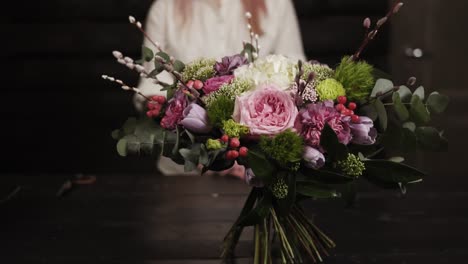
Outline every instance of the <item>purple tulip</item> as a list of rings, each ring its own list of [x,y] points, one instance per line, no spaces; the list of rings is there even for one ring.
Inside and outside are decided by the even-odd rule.
[[[305,162],[305,166],[309,168],[315,169],[319,169],[324,166],[325,162],[325,158],[323,154],[318,150],[312,147],[308,146],[306,146],[304,150],[303,158]]]
[[[264,186],[264,184],[261,180],[256,177],[252,169],[250,168],[246,168],[245,171],[245,180],[248,185],[253,186],[259,188],[260,188]]]
[[[209,124],[208,116],[206,110],[202,107],[195,103],[193,103],[186,107],[183,113],[184,117],[180,123],[187,129],[193,132],[198,133],[207,133],[213,128]]]
[[[221,62],[217,62],[215,65],[215,69],[217,73],[219,76],[228,75],[232,75],[233,71],[239,67],[243,65],[248,64],[248,59],[238,54],[233,56],[223,57]]]
[[[354,123],[350,122],[351,132],[353,137],[351,142],[357,144],[362,145],[370,145],[374,144],[376,140],[377,132],[373,125],[373,121],[368,117],[364,116],[360,116],[360,122],[356,124],[357,123]]]

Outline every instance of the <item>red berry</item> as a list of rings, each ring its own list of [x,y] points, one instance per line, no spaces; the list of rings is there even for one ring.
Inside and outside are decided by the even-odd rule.
[[[151,101],[152,102],[148,102],[147,104],[147,108],[151,110],[155,108],[156,104],[155,103]]]
[[[244,147],[241,147],[239,150],[239,156],[242,157],[246,157],[248,154],[248,148]]]
[[[336,110],[340,112],[345,109],[345,106],[342,104],[337,104],[335,107]]]
[[[191,80],[187,82],[186,85],[187,87],[192,88],[194,84],[194,81]]]
[[[352,115],[351,117],[351,121],[354,123],[359,123],[360,121],[360,117],[357,115]]]
[[[231,150],[226,153],[226,158],[230,160],[237,159],[239,156],[239,152],[236,150]]]
[[[348,109],[347,115],[350,116],[354,115],[354,111]]]
[[[223,135],[220,139],[222,142],[227,143],[229,140],[229,136],[225,134],[226,135]]]
[[[355,110],[357,107],[356,103],[352,102],[351,101],[348,105],[348,108],[351,110]]]
[[[348,115],[346,114],[350,111],[349,110],[345,108],[340,111],[342,115]]]
[[[151,111],[147,111],[146,114],[148,118],[153,118],[153,112]]]
[[[338,96],[337,100],[338,102],[339,103],[344,105],[347,101],[347,98],[344,96]]]
[[[203,82],[199,80],[195,80],[193,85],[193,89],[194,88],[198,90],[202,89],[204,85],[203,86]]]
[[[238,148],[240,146],[240,142],[238,138],[232,138],[230,141],[230,147],[233,148]]]

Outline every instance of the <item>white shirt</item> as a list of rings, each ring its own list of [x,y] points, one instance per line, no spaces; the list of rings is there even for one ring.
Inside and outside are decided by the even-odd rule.
[[[157,0],[150,9],[147,18],[145,30],[152,39],[160,44],[162,49],[177,59],[187,63],[201,57],[220,59],[225,56],[237,54],[242,50],[242,42],[251,40],[242,4],[240,0],[220,0],[220,7],[215,6],[212,0],[192,0],[192,16],[183,29],[179,28],[180,24],[174,14],[175,5],[173,0]],[[262,17],[261,24],[264,34],[259,38],[260,50],[260,56],[271,54],[280,54],[295,59],[305,59],[297,18],[291,0],[265,0],[267,8],[267,15]],[[139,89],[146,95],[165,95],[160,86],[154,84],[151,79],[140,79]],[[162,159],[159,163],[159,167],[164,174],[179,174],[183,172],[183,166],[168,165],[167,159]],[[135,96],[135,105],[141,109],[143,99],[139,96]],[[143,45],[155,49],[146,38]],[[145,65],[148,71],[152,71],[152,62]],[[162,73],[160,77],[167,83],[169,78]]]

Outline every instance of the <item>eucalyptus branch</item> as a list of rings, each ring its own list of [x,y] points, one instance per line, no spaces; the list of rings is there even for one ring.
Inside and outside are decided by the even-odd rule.
[[[380,29],[394,14],[398,13],[398,12],[403,5],[403,3],[398,0],[396,0],[393,4],[391,9],[388,12],[385,17],[382,18],[378,20],[373,30],[366,34],[359,48],[356,52],[352,57],[354,61],[357,61],[360,57],[361,54],[371,41],[374,40]],[[369,30],[370,26],[370,18],[368,21],[367,17],[364,23],[365,28],[366,26],[366,32]]]

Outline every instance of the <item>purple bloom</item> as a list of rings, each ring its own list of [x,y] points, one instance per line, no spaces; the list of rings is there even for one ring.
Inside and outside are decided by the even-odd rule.
[[[243,65],[248,64],[248,59],[243,56],[239,54],[231,56],[223,57],[221,62],[217,62],[214,67],[217,73],[217,75],[221,76],[226,75],[232,75],[234,70]]]
[[[346,145],[351,141],[351,130],[349,124],[349,120],[347,121],[333,106],[333,101],[325,101],[320,103],[310,104],[300,111],[295,123],[295,128],[304,139],[307,145],[314,147],[319,148],[321,132],[325,125],[328,124],[336,133],[340,142]]]
[[[215,77],[209,79],[204,83],[203,90],[205,94],[206,95],[207,95],[218,90],[223,84],[230,83],[234,78],[234,76],[232,75],[227,75],[223,76]]]
[[[357,123],[350,123],[351,131],[351,132],[353,136],[352,143],[358,144],[361,145],[371,145],[375,143],[377,134],[377,130],[375,129],[373,125],[373,121],[368,117],[364,116],[360,116],[360,122],[356,124]]]
[[[314,169],[319,169],[324,166],[325,162],[325,158],[323,154],[318,150],[312,147],[308,146],[307,145],[304,149],[303,159],[304,159],[306,167]]]
[[[207,113],[205,109],[195,103],[191,103],[183,112],[184,117],[180,123],[187,129],[193,132],[198,133],[205,133],[209,132],[213,128],[209,125],[209,121]]]
[[[186,97],[184,93],[180,90],[179,90],[169,102],[165,111],[165,114],[160,123],[161,127],[165,128],[163,129],[171,130],[175,129],[178,124],[179,124],[183,117],[183,113],[188,104],[187,98]]]
[[[251,168],[246,168],[245,171],[245,180],[248,185],[253,186],[259,188],[263,187],[264,185],[265,184],[261,181],[263,180],[258,179]]]

